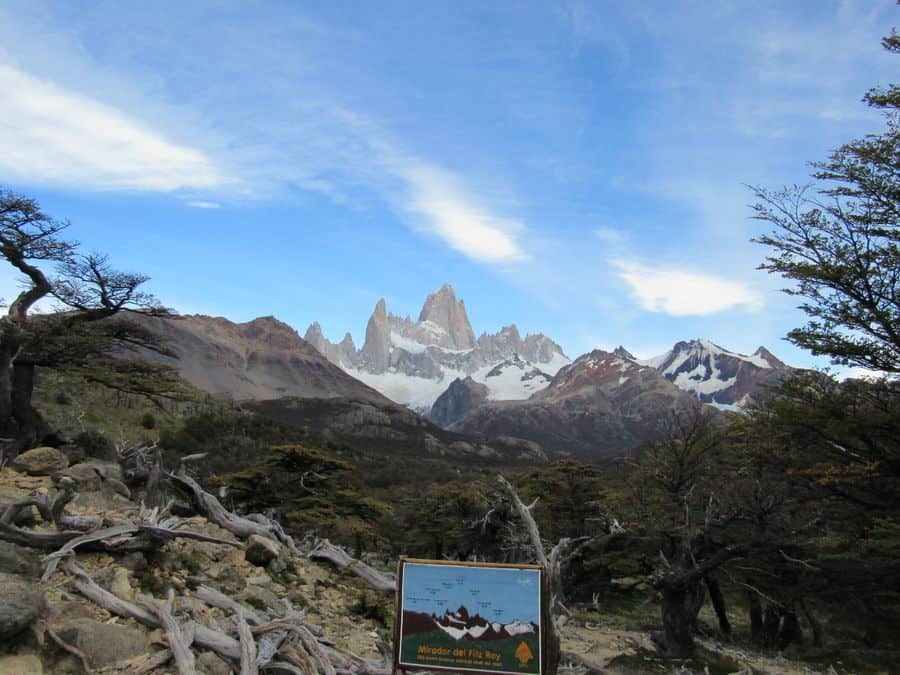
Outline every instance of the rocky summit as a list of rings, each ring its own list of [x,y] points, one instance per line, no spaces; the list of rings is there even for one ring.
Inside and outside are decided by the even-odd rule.
[[[332,343],[323,336],[318,323],[310,324],[305,338],[330,361],[394,401],[424,412],[429,410],[436,400],[455,379],[469,377],[487,387],[487,398],[495,400],[522,400],[547,384],[555,373],[570,360],[557,343],[540,333],[522,336],[514,324],[502,328],[495,334],[484,333],[476,338],[468,317],[465,304],[449,283],[427,296],[416,321],[390,313],[383,298],[378,301],[368,322],[363,346],[357,350],[349,333],[338,343]],[[506,362],[515,366],[502,378],[496,369]]]
[[[730,351],[708,340],[696,339],[676,343],[671,350],[657,357],[640,362],[625,351],[620,355],[636,362],[655,367],[658,372],[681,389],[695,394],[700,401],[727,408],[744,406],[752,400],[753,395],[765,387],[774,385],[792,369],[761,346],[750,356]]]

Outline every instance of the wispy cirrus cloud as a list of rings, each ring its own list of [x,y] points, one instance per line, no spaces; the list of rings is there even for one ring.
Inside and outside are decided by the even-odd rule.
[[[113,107],[8,65],[0,64],[0,107],[4,111],[0,123],[0,177],[29,183],[45,183],[94,189],[125,189],[168,192],[184,189],[207,189],[222,186],[228,179],[212,160],[201,151],[176,143],[148,126]]]
[[[528,260],[529,256],[522,242],[528,228],[521,221],[498,212],[483,200],[475,197],[471,186],[457,173],[427,158],[411,152],[375,119],[340,106],[324,104],[304,109],[323,132],[315,141],[331,164],[329,173],[372,188],[416,231],[434,236],[465,257],[480,263],[513,263]],[[319,184],[305,179],[303,187],[319,191],[337,201],[343,200],[341,188],[330,179]]]
[[[426,164],[418,162],[400,172],[408,183],[409,194],[405,202],[406,209],[422,217],[425,228],[443,240],[453,249],[474,260],[481,262],[515,262],[527,259],[518,238],[524,228],[523,223],[498,216],[480,205],[458,185],[458,179],[448,172]]]
[[[762,295],[746,283],[717,276],[674,267],[652,267],[631,261],[613,260],[612,265],[618,269],[618,276],[629,286],[633,296],[645,311],[664,313],[673,316],[705,316],[740,307],[751,312],[760,311],[763,306]]]

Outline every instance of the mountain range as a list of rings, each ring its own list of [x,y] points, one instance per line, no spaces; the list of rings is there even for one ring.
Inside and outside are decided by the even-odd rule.
[[[417,321],[389,313],[384,298],[378,301],[368,321],[364,344],[357,350],[349,332],[339,343],[332,343],[324,336],[318,323],[311,323],[304,338],[334,364],[396,402],[425,414],[454,379],[469,377],[485,385],[488,399],[507,400],[524,399],[545,386],[561,367],[571,362],[557,343],[540,333],[522,336],[514,323],[493,334],[484,333],[476,338],[468,317],[464,301],[457,299],[452,285],[446,284],[425,299]]]
[[[642,361],[621,346],[610,352],[598,349],[571,360],[557,343],[542,333],[522,336],[514,324],[476,338],[462,301],[448,283],[427,297],[417,320],[388,313],[385,300],[379,300],[368,322],[364,344],[358,349],[349,333],[338,344],[328,341],[317,322],[309,326],[304,339],[291,327],[271,316],[242,323],[201,315],[136,318],[167,339],[174,358],[147,353],[147,357],[176,366],[184,378],[199,389],[228,396],[264,414],[296,426],[323,440],[390,450],[488,458],[504,461],[539,461],[558,451],[591,460],[609,456],[654,437],[661,415],[709,404],[721,409],[739,409],[767,386],[775,383],[791,369],[762,346],[750,356],[735,353],[704,339],[678,342],[667,353]]]

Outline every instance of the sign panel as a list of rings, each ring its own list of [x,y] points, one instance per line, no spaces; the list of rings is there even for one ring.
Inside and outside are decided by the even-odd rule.
[[[544,619],[543,568],[536,566],[519,566],[401,559],[398,592],[398,608],[396,622],[395,663],[399,669],[470,671],[484,673],[505,673],[511,675],[544,675]]]

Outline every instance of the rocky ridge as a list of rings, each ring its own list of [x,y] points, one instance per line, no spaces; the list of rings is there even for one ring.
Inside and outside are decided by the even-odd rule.
[[[548,450],[571,453],[583,459],[594,460],[618,454],[658,435],[660,418],[674,410],[687,410],[700,405],[692,395],[681,390],[665,378],[654,368],[609,352],[596,350],[582,356],[560,370],[547,387],[523,401],[489,401],[474,409],[450,425],[449,429],[490,439],[503,435],[535,441]]]
[[[378,392],[352,377],[323,356],[317,348],[302,338],[293,328],[273,317],[261,317],[245,323],[236,323],[224,318],[199,315],[160,317],[136,315],[132,318],[165,339],[174,356],[168,357],[149,352],[144,355],[148,359],[165,363],[178,369],[182,377],[196,387],[214,394],[227,394],[236,400],[267,399],[285,396],[312,398],[347,397],[389,405],[390,401]]]
[[[625,351],[623,357],[642,364],[655,367],[658,372],[681,389],[693,393],[702,402],[725,408],[742,407],[751,401],[753,396],[767,386],[773,386],[792,369],[761,346],[750,356],[730,351],[705,339],[677,342],[671,350],[659,356],[643,361],[636,359]]]

